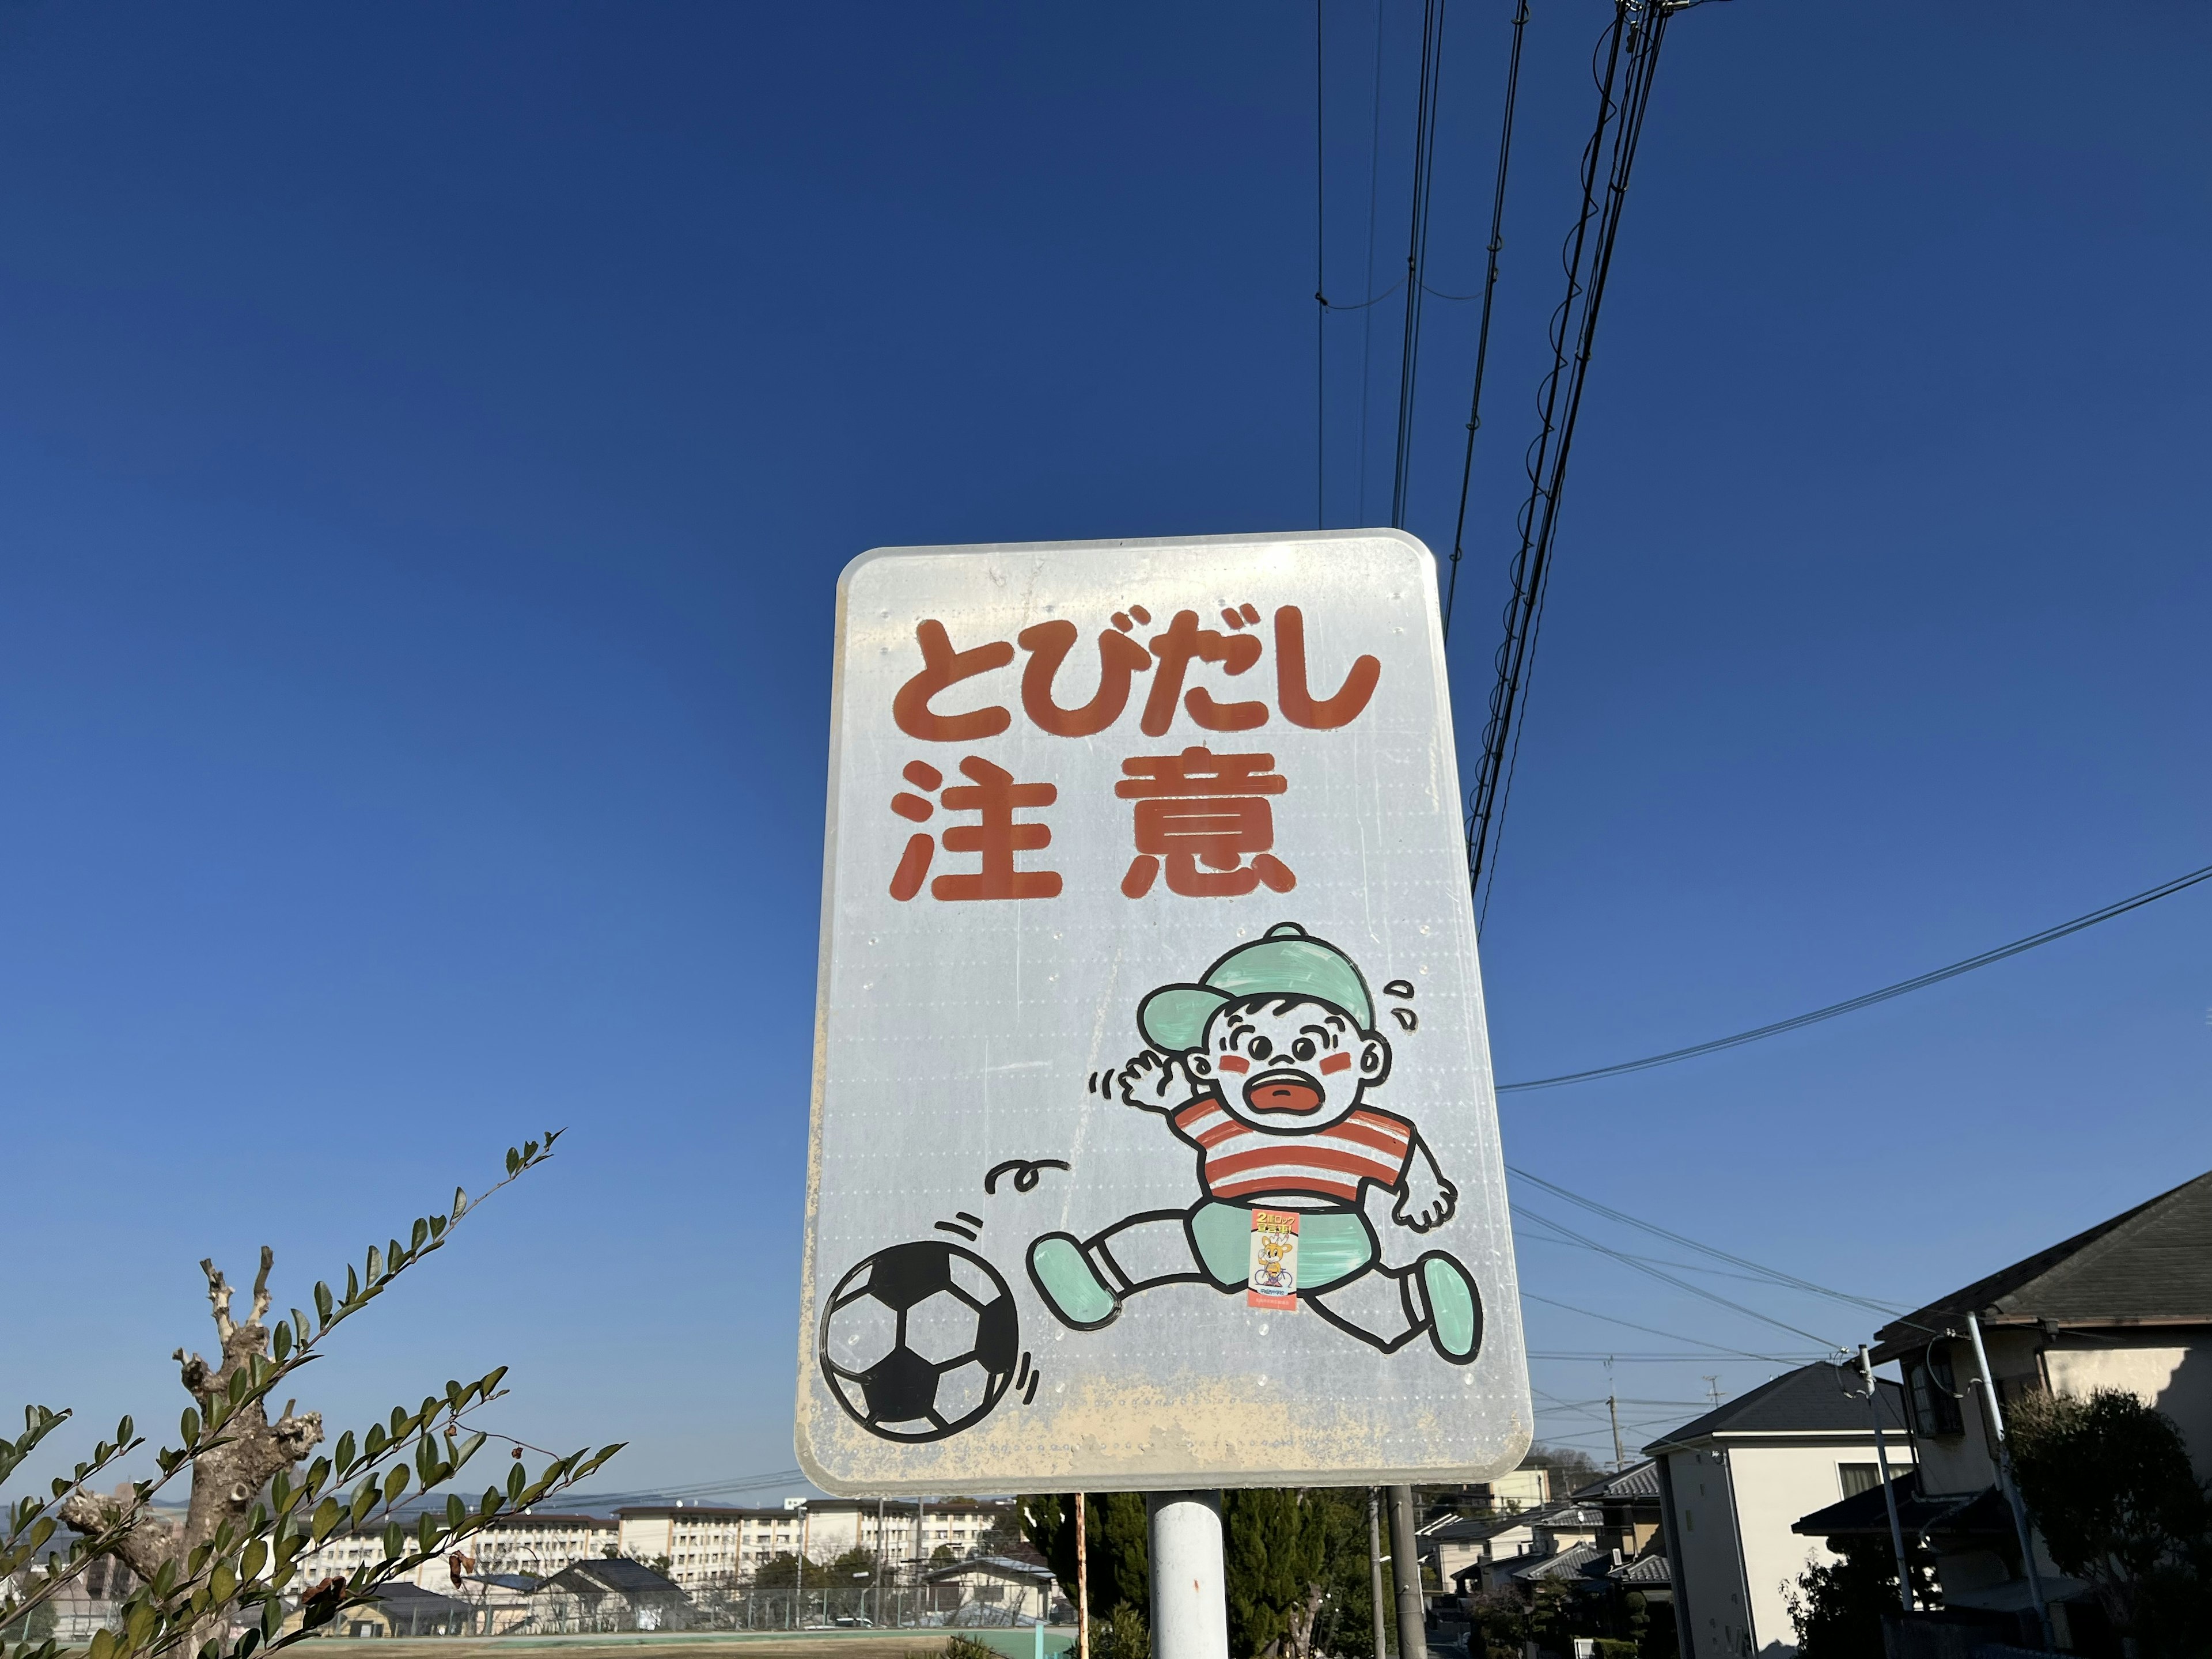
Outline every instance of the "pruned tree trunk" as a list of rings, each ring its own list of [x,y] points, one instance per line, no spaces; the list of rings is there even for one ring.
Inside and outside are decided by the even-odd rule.
[[[260,1400],[252,1400],[230,1416],[215,1437],[223,1442],[194,1459],[188,1509],[180,1527],[138,1505],[134,1489],[126,1484],[111,1496],[73,1492],[61,1506],[61,1519],[82,1534],[121,1525],[125,1528],[112,1550],[141,1580],[151,1581],[163,1564],[209,1542],[226,1522],[240,1534],[256,1499],[276,1474],[299,1463],[324,1437],[320,1413],[295,1413],[289,1401],[283,1414],[272,1425]],[[263,1322],[271,1302],[267,1286],[274,1252],[264,1245],[253,1288],[251,1313],[242,1324],[231,1317],[233,1289],[210,1260],[202,1261],[222,1357],[213,1367],[198,1353],[176,1350],[183,1385],[197,1401],[204,1422],[210,1417],[212,1403],[255,1356],[267,1356],[270,1332]],[[190,1653],[227,1627],[229,1608],[214,1609],[191,1636]]]

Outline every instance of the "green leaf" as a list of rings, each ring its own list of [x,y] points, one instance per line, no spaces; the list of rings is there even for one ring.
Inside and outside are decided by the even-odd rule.
[[[219,1563],[210,1574],[209,1587],[212,1604],[228,1604],[235,1594],[238,1583],[237,1576],[228,1563]]]
[[[362,1455],[367,1459],[373,1460],[379,1456],[388,1443],[390,1438],[382,1424],[373,1424],[367,1432]]]
[[[118,1445],[129,1443],[133,1438],[134,1423],[132,1418],[127,1415],[120,1419],[117,1431],[116,1438]]]
[[[396,1502],[405,1491],[410,1477],[410,1472],[404,1464],[392,1468],[386,1477],[383,1486],[383,1500],[387,1505]]]
[[[438,1520],[433,1513],[426,1510],[419,1515],[416,1529],[417,1539],[420,1553],[427,1555],[434,1552],[438,1546],[440,1529]]]
[[[180,1437],[188,1449],[195,1444],[201,1431],[201,1419],[198,1411],[188,1407],[181,1414],[179,1423]]]
[[[521,1155],[517,1149],[511,1147],[507,1152],[505,1164],[506,1171],[510,1178],[519,1171],[521,1164]]]
[[[357,1448],[356,1439],[352,1431],[349,1430],[342,1432],[334,1452],[336,1466],[342,1475],[349,1474],[356,1456]]]
[[[293,1334],[289,1325],[281,1321],[276,1326],[272,1334],[272,1352],[276,1361],[281,1364],[288,1356],[292,1347]]]
[[[526,1473],[519,1462],[510,1466],[506,1485],[507,1494],[510,1502],[516,1500],[520,1496],[526,1482]]]
[[[264,1540],[257,1537],[247,1544],[241,1556],[240,1565],[240,1577],[250,1580],[258,1577],[268,1559],[268,1548]]]
[[[404,1531],[399,1523],[395,1521],[388,1522],[383,1535],[385,1558],[388,1561],[396,1559],[404,1553],[405,1539]]]
[[[479,1508],[479,1515],[487,1517],[496,1516],[504,1506],[504,1497],[496,1487],[488,1487],[483,1493]]]
[[[496,1368],[484,1377],[479,1387],[479,1397],[489,1401],[509,1369],[503,1365]]]
[[[319,1281],[314,1288],[313,1298],[322,1326],[327,1328],[331,1320],[334,1304],[332,1295],[327,1284]]]
[[[428,1218],[428,1231],[432,1238],[436,1239],[441,1237],[447,1224],[446,1218],[440,1215],[433,1215]]]
[[[410,1233],[410,1250],[419,1250],[428,1239],[429,1231],[427,1218],[419,1218],[414,1222]]]
[[[447,1522],[449,1527],[457,1529],[463,1526],[468,1519],[467,1505],[458,1493],[449,1493],[446,1503]]]
[[[452,1211],[453,1219],[457,1220],[465,1214],[469,1206],[469,1202],[465,1188],[457,1187],[455,1191]]]
[[[381,1250],[374,1244],[368,1248],[366,1261],[366,1277],[373,1282],[381,1278],[384,1271],[384,1258]]]
[[[347,1287],[344,1303],[349,1307],[360,1299],[360,1284],[356,1270],[349,1265],[347,1271]]]
[[[93,1634],[88,1651],[88,1659],[111,1659],[116,1651],[117,1643],[114,1633],[102,1627]]]
[[[374,1506],[380,1493],[380,1488],[374,1476],[365,1480],[354,1494],[350,1504],[350,1518],[352,1525],[358,1527]]]
[[[291,1321],[295,1327],[297,1344],[304,1347],[310,1341],[310,1329],[308,1319],[303,1310],[295,1308],[291,1312]]]

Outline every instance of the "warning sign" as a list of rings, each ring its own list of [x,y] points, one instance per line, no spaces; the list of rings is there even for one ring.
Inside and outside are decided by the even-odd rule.
[[[798,1419],[799,1455],[810,1477],[831,1492],[953,1493],[1480,1480],[1518,1461],[1531,1426],[1431,556],[1398,532],[880,550],[855,560],[840,582]]]

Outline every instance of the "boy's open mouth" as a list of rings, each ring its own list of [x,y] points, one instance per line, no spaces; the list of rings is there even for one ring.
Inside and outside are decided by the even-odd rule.
[[[1306,1074],[1294,1070],[1279,1069],[1265,1072],[1246,1084],[1243,1093],[1248,1107],[1256,1112],[1291,1115],[1309,1115],[1319,1109],[1323,1102],[1323,1091]]]

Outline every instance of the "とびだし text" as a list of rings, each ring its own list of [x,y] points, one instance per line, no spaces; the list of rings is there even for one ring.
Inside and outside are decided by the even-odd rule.
[[[1029,655],[1019,684],[1021,710],[1036,730],[1054,737],[1091,738],[1109,730],[1127,710],[1139,674],[1153,675],[1137,724],[1146,738],[1165,737],[1180,711],[1205,732],[1244,732],[1267,724],[1271,711],[1263,699],[1223,701],[1192,679],[1194,669],[1211,665],[1230,679],[1249,673],[1265,656],[1259,610],[1249,603],[1221,610],[1224,630],[1203,626],[1195,610],[1179,610],[1159,633],[1137,636],[1152,618],[1141,605],[1115,612],[1096,639],[1099,664],[1096,694],[1073,708],[1054,701],[1054,682],[1081,635],[1075,623],[1058,618],[1022,629],[1015,637],[957,649],[943,622],[925,618],[915,629],[923,665],[901,685],[893,700],[893,721],[903,734],[923,742],[971,744],[1008,732],[1014,716],[1000,703],[958,713],[937,713],[933,700],[953,687],[1014,665],[1017,644]],[[1164,874],[1167,891],[1182,897],[1243,896],[1262,886],[1280,895],[1296,887],[1294,872],[1276,854],[1273,798],[1290,787],[1270,752],[1220,753],[1197,743],[1173,753],[1127,757],[1114,794],[1133,802],[1133,855],[1120,884],[1125,897],[1143,899]],[[1056,898],[1063,889],[1060,872],[1022,860],[1050,848],[1053,830],[1037,814],[1059,799],[1055,783],[1022,780],[981,754],[957,760],[963,782],[949,784],[941,768],[919,757],[905,765],[890,810],[918,825],[933,823],[939,811],[970,820],[910,835],[889,884],[893,898],[963,901]],[[1284,605],[1273,616],[1276,707],[1291,726],[1322,732],[1348,726],[1367,708],[1382,675],[1376,657],[1359,654],[1334,693],[1316,697],[1309,681],[1304,618],[1298,606]],[[977,855],[978,866],[929,875],[939,852]]]

